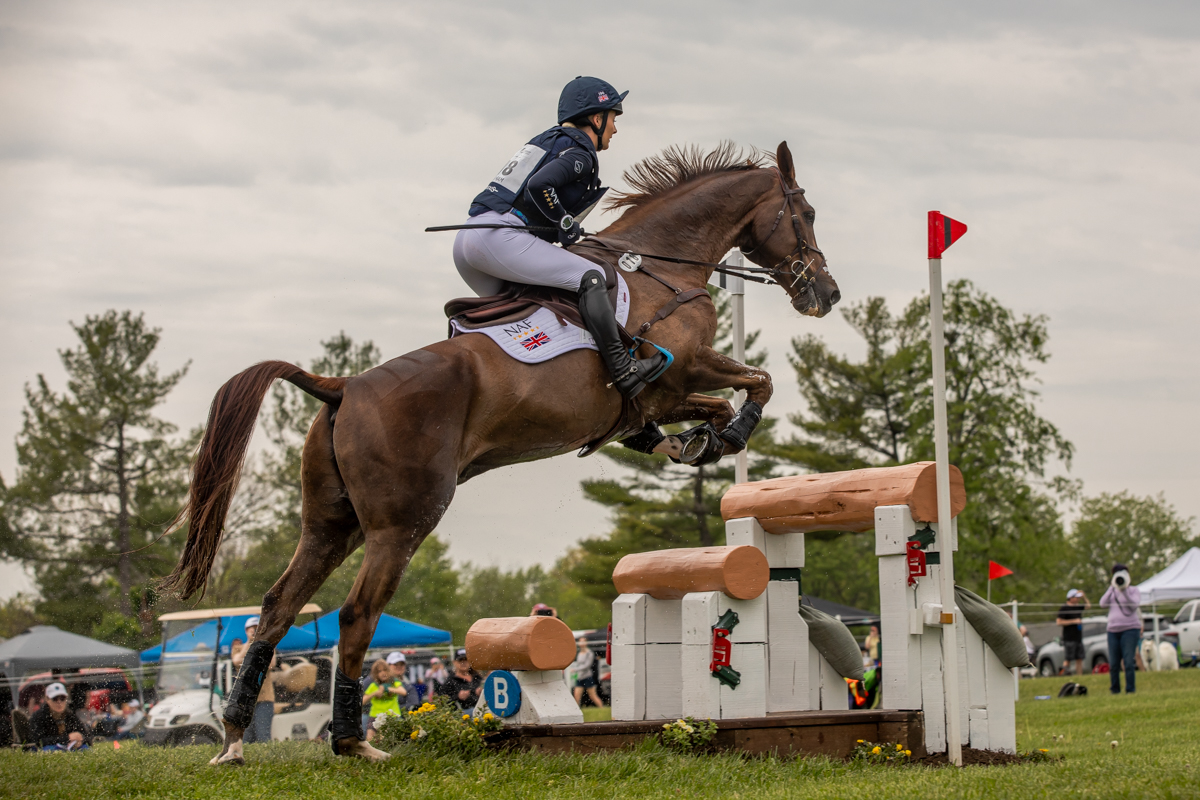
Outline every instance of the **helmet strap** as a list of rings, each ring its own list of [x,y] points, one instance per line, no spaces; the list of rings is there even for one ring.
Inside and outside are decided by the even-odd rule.
[[[603,140],[603,135],[607,126],[608,111],[601,111],[602,121],[598,129],[589,116],[589,125],[596,134],[597,138],[596,149],[598,151],[602,150]]]

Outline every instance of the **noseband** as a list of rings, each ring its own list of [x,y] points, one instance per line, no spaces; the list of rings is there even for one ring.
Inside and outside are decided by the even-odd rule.
[[[749,251],[742,250],[743,256],[749,256],[768,242],[773,236],[786,213],[790,214],[796,240],[796,244],[793,250],[782,258],[770,271],[771,276],[781,285],[786,285],[793,289],[803,281],[801,291],[809,286],[815,279],[815,274],[809,275],[809,269],[816,259],[810,258],[805,263],[805,254],[810,253],[825,256],[820,249],[808,243],[802,231],[798,216],[794,207],[792,197],[804,194],[804,188],[789,189],[778,167],[771,167],[779,181],[784,203],[777,215],[769,233],[761,242]]]

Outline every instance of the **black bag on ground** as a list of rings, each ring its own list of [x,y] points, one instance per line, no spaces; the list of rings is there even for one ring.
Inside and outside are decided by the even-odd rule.
[[[1073,682],[1067,682],[1060,690],[1058,697],[1077,696],[1082,696],[1088,693],[1087,686]]]

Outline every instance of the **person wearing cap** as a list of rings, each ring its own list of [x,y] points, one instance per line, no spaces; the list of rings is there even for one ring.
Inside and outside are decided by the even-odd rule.
[[[1085,610],[1090,609],[1091,605],[1082,589],[1073,588],[1067,592],[1067,604],[1059,608],[1055,623],[1062,628],[1062,639],[1064,650],[1063,670],[1070,661],[1075,661],[1074,674],[1078,676],[1083,674],[1083,660],[1085,656],[1083,641],[1082,617]]]
[[[367,740],[372,741],[375,736],[374,720],[384,714],[400,715],[401,711],[400,704],[410,693],[403,684],[402,677],[406,668],[406,660],[402,653],[393,652],[385,659],[377,659],[371,666],[371,681],[363,695],[363,702],[370,704],[368,713]]]
[[[271,742],[271,726],[273,721],[275,697],[274,683],[270,673],[276,666],[276,659],[273,655],[259,692],[251,722],[244,732],[243,739],[244,744]],[[246,620],[244,627],[247,639],[245,644],[236,644],[231,647],[231,660],[234,667],[240,669],[248,649],[254,639],[260,619],[260,616],[252,616]]]
[[[558,104],[557,125],[534,137],[511,157],[483,191],[473,199],[465,226],[456,236],[452,253],[457,268],[467,285],[480,296],[499,295],[509,283],[540,285],[578,293],[580,312],[618,391],[631,398],[664,373],[674,357],[662,349],[646,360],[632,357],[621,340],[604,273],[593,263],[565,249],[581,240],[580,222],[608,190],[599,183],[598,153],[609,148],[627,92],[619,93],[611,84],[598,78],[579,76],[563,87]]]
[[[478,700],[482,682],[482,676],[470,666],[466,650],[461,648],[456,651],[453,666],[453,672],[441,687],[440,691],[441,695],[451,698],[462,710],[467,711],[474,708]]]
[[[1120,676],[1123,663],[1126,676],[1126,694],[1135,693],[1136,661],[1143,625],[1140,609],[1141,598],[1140,589],[1131,583],[1131,577],[1126,565],[1119,563],[1113,565],[1110,586],[1100,600],[1100,605],[1108,610],[1106,629],[1110,671],[1110,693],[1120,694]]]
[[[529,615],[530,616],[548,616],[557,618],[557,610],[544,603],[539,602],[533,606]]]
[[[34,714],[29,721],[32,738],[41,749],[58,749],[75,750],[86,746],[88,742],[88,733],[84,725],[70,709],[67,689],[60,681],[48,685],[45,692],[46,704]]]
[[[439,657],[433,656],[430,660],[428,667],[424,675],[424,681],[426,686],[425,697],[430,700],[441,693],[441,687],[448,679],[450,674]]]

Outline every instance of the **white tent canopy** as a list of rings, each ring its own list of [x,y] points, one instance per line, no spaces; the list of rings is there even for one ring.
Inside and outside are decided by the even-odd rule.
[[[1138,586],[1143,604],[1195,598],[1200,596],[1200,548],[1192,547],[1182,556],[1162,571],[1143,582]]]

